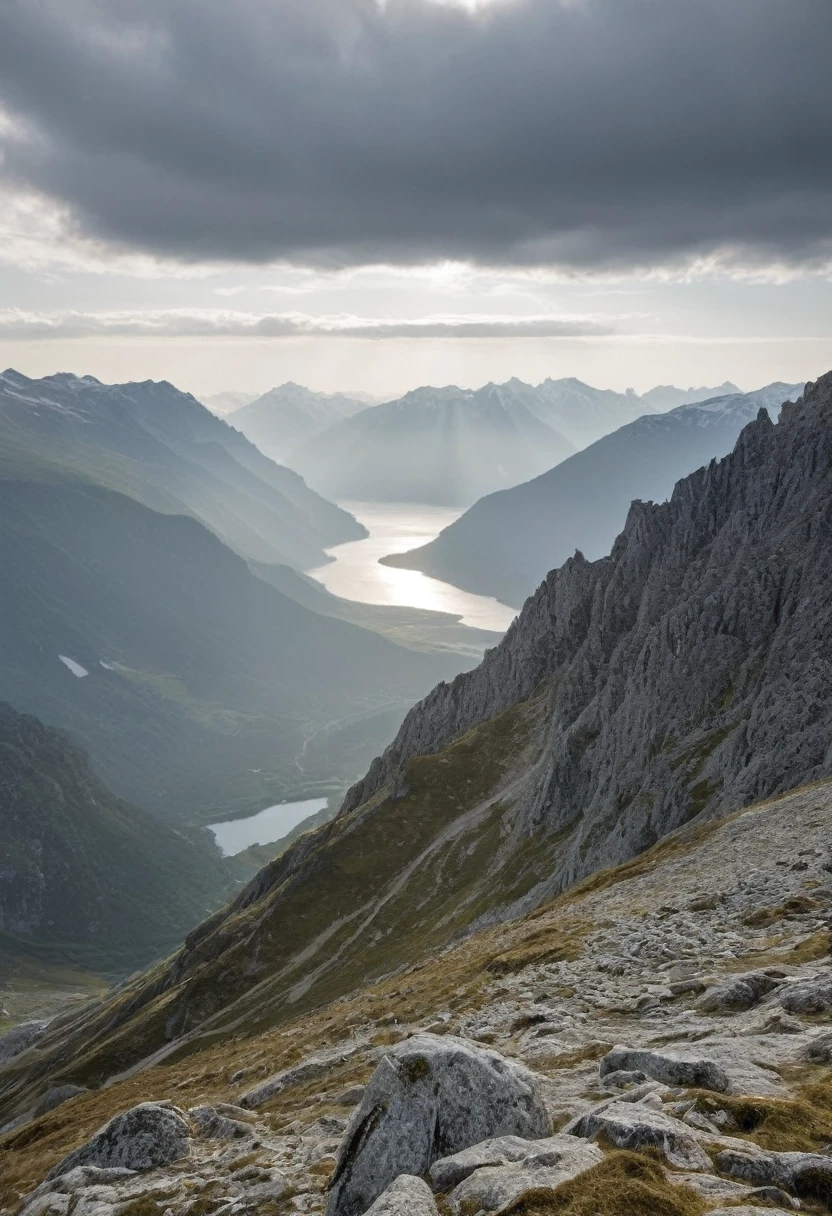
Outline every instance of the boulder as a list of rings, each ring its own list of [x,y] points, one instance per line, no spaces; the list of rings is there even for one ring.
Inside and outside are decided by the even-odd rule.
[[[483,1166],[474,1170],[458,1184],[448,1198],[453,1212],[493,1211],[516,1202],[527,1192],[541,1188],[551,1189],[598,1164],[605,1156],[598,1147],[569,1136],[562,1135],[548,1138],[535,1144],[524,1158],[512,1164]]]
[[[761,971],[757,971],[738,975],[709,989],[696,1004],[699,1009],[709,1013],[732,1013],[750,1009],[779,984],[778,980]]]
[[[832,1009],[832,975],[817,979],[788,986],[780,995],[780,1003],[787,1012],[794,1014],[813,1014],[827,1012]]]
[[[408,1174],[401,1174],[374,1202],[368,1210],[365,1216],[438,1216],[436,1204],[431,1190],[421,1178]]]
[[[602,1078],[617,1071],[640,1071],[657,1080],[671,1086],[704,1088],[719,1092],[727,1092],[730,1085],[729,1076],[721,1066],[711,1059],[702,1057],[684,1058],[674,1053],[616,1046],[599,1061],[599,1073]]]
[[[189,1128],[183,1116],[170,1105],[148,1102],[136,1106],[114,1117],[89,1140],[69,1154],[49,1172],[46,1179],[53,1179],[80,1166],[117,1167],[138,1171],[169,1164],[189,1155]]]
[[[823,1034],[810,1042],[803,1051],[803,1056],[807,1061],[820,1064],[827,1064],[832,1063],[832,1034]]]
[[[550,1123],[537,1074],[495,1052],[453,1036],[418,1035],[396,1046],[378,1065],[350,1121],[339,1151],[327,1206],[327,1216],[361,1216],[401,1173],[423,1175],[435,1161],[490,1138],[511,1135],[537,1140],[549,1134]]]
[[[716,1167],[723,1173],[750,1183],[758,1187],[777,1187],[802,1198],[818,1199],[832,1207],[832,1157],[820,1154],[793,1152],[763,1152],[759,1150],[748,1152],[729,1149],[721,1152],[715,1158]]]
[[[711,1169],[711,1162],[690,1128],[678,1119],[637,1103],[614,1102],[601,1109],[592,1110],[572,1121],[564,1130],[566,1134],[587,1138],[600,1136],[617,1148],[638,1151],[651,1148],[658,1149],[672,1166],[682,1170],[706,1171]]]

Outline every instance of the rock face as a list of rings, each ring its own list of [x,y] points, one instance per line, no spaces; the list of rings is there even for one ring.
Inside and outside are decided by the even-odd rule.
[[[715,1162],[718,1169],[729,1176],[742,1179],[759,1187],[778,1186],[801,1198],[818,1199],[829,1205],[832,1200],[832,1158],[828,1155],[796,1152],[748,1153],[732,1150],[726,1150],[716,1155]]]
[[[188,1155],[189,1149],[189,1129],[184,1117],[170,1106],[156,1103],[143,1103],[113,1118],[88,1141],[68,1155],[51,1170],[47,1178],[52,1179],[82,1166],[92,1166],[102,1168],[118,1167],[135,1171],[145,1170],[169,1164]]]
[[[400,1173],[423,1175],[437,1158],[446,1157],[490,1137],[512,1135],[536,1140],[549,1132],[549,1119],[536,1074],[498,1054],[450,1036],[419,1035],[409,1040],[381,1061],[352,1117],[340,1150],[327,1206],[327,1216],[360,1216]]]
[[[470,1172],[455,1188],[448,1198],[453,1212],[493,1211],[514,1202],[527,1192],[543,1187],[553,1188],[600,1163],[604,1155],[600,1149],[567,1134],[528,1144],[522,1157],[509,1152],[509,1164],[501,1165],[495,1152],[492,1161]],[[487,1156],[486,1145],[480,1145],[469,1151],[473,1155]],[[459,1162],[465,1154],[447,1160]],[[493,1146],[501,1141],[486,1142]]]
[[[808,387],[797,403],[785,405],[775,427],[765,410],[741,433],[733,453],[678,482],[668,503],[634,503],[609,557],[590,563],[579,553],[547,576],[497,648],[475,670],[437,688],[407,716],[396,739],[346,797],[344,815],[384,790],[406,788],[409,759],[439,752],[478,724],[503,712],[552,681],[540,762],[516,791],[512,821],[516,834],[561,835],[562,845],[546,880],[533,892],[535,901],[597,868],[617,863],[697,814],[717,814],[832,772],[831,709],[825,689],[832,656],[832,385],[832,373]]]

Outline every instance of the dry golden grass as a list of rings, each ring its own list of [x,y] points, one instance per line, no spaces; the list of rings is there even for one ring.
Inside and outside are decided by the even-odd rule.
[[[553,1189],[541,1188],[530,1190],[521,1199],[501,1210],[500,1216],[702,1216],[708,1206],[691,1188],[673,1185],[659,1163],[647,1155],[615,1150],[595,1167]]]
[[[718,1110],[727,1111],[734,1119],[739,1129],[737,1134],[754,1142],[762,1148],[780,1151],[817,1152],[826,1149],[832,1140],[832,1070],[828,1070],[810,1081],[796,1087],[799,1095],[796,1099],[788,1099],[719,1095],[700,1092],[697,1097],[697,1109],[707,1116]]]

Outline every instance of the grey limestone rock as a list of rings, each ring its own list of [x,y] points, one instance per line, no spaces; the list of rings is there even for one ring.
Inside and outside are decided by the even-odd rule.
[[[46,1179],[52,1179],[69,1172],[79,1166],[122,1167],[132,1170],[144,1170],[167,1164],[187,1156],[189,1152],[189,1129],[184,1117],[169,1105],[148,1102],[136,1106],[116,1116],[105,1125],[87,1142],[69,1154],[49,1172]]]
[[[564,1130],[570,1135],[591,1138],[601,1135],[617,1148],[637,1151],[649,1148],[657,1148],[671,1165],[683,1170],[706,1171],[711,1169],[710,1159],[701,1147],[691,1129],[678,1119],[636,1103],[613,1103],[600,1110],[592,1110],[574,1120]]]
[[[189,1117],[195,1125],[200,1135],[208,1139],[231,1140],[253,1135],[253,1128],[246,1123],[218,1112],[214,1107],[206,1105],[193,1108],[188,1111]]]
[[[761,971],[740,974],[723,983],[710,988],[698,1001],[698,1008],[705,1012],[714,1013],[731,1013],[750,1009],[778,985],[778,981]]]
[[[827,1064],[832,1063],[832,1033],[821,1035],[810,1042],[806,1047],[803,1053],[805,1059],[811,1062],[821,1064]]]
[[[408,1174],[401,1174],[373,1203],[367,1211],[366,1216],[437,1216],[437,1207],[431,1190],[421,1178]]]
[[[576,1140],[571,1136],[550,1137],[550,1148],[536,1156],[531,1154],[519,1164],[483,1167],[474,1171],[456,1187],[448,1198],[453,1212],[494,1211],[515,1202],[528,1192],[542,1188],[553,1188],[595,1166],[603,1159],[603,1153],[597,1146]]]
[[[547,1135],[551,1128],[538,1077],[528,1069],[489,1050],[452,1036],[417,1035],[394,1048],[378,1065],[349,1124],[340,1148],[327,1206],[327,1216],[360,1216],[400,1173],[423,1175],[433,1162],[494,1136],[514,1135],[536,1140]]]
[[[713,1209],[707,1216],[760,1216],[761,1208],[755,1205],[740,1205],[727,1208]],[[792,1216],[793,1209],[766,1205],[763,1210],[767,1216]]]
[[[759,1150],[746,1152],[727,1148],[716,1155],[715,1163],[720,1172],[750,1183],[757,1187],[777,1187],[801,1198],[819,1199],[828,1206],[832,1205],[832,1157],[826,1155],[795,1152],[764,1152]]]
[[[516,1136],[497,1137],[480,1143],[451,1156],[436,1161],[428,1171],[435,1191],[445,1191],[458,1186],[473,1173],[492,1167],[513,1166],[530,1169],[556,1169],[567,1168],[569,1162],[580,1159],[594,1164],[602,1156],[593,1146],[581,1145],[571,1136],[556,1135],[539,1140],[530,1141]]]
[[[832,1009],[832,975],[789,986],[780,995],[780,1003],[787,1012],[794,1014],[814,1014],[826,1012]]]
[[[621,1071],[638,1070],[667,1085],[703,1088],[726,1093],[730,1086],[730,1080],[726,1070],[714,1061],[705,1057],[684,1058],[676,1053],[616,1046],[599,1061],[599,1073],[601,1077]]]

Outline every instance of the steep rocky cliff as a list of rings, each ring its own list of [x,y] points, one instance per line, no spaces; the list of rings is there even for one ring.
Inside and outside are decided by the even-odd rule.
[[[586,874],[628,858],[697,816],[705,819],[832,773],[832,452],[832,374],[813,385],[773,423],[764,411],[742,434],[733,453],[681,481],[665,505],[634,504],[610,556],[590,564],[578,554],[546,579],[502,642],[475,671],[439,686],[409,714],[396,740],[350,793],[340,814],[263,870],[226,910],[198,927],[172,961],[134,982],[98,1010],[45,1038],[37,1068],[62,1080],[100,1080],[115,1071],[231,1033],[273,1025],[441,948],[470,929],[533,907]]]

